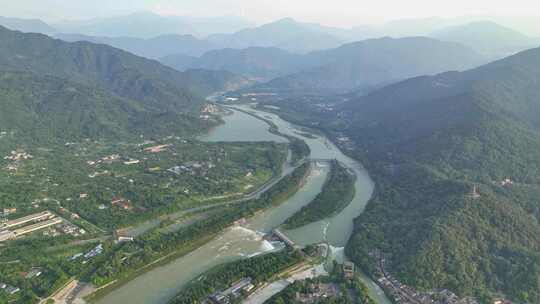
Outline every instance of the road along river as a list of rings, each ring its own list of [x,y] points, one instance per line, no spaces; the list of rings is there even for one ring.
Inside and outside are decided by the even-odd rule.
[[[160,267],[156,267],[112,291],[96,302],[100,304],[119,303],[142,304],[160,304],[168,301],[191,280],[217,265],[262,253],[278,249],[262,238],[264,234],[279,226],[289,217],[311,201],[320,192],[330,168],[323,162],[314,164],[310,174],[302,188],[294,195],[280,206],[263,211],[247,220],[246,224],[228,229],[213,240],[189,254]],[[355,197],[348,207],[334,217],[293,230],[285,232],[292,240],[301,245],[313,244],[325,241],[331,246],[334,257],[338,260],[343,260],[343,249],[352,232],[354,218],[362,212],[373,191],[374,186],[365,169],[357,162],[341,153],[339,149],[323,136],[313,134],[313,138],[306,138],[298,135],[301,129],[281,119],[276,115],[252,109],[246,106],[237,106],[243,111],[248,111],[275,124],[281,133],[303,139],[311,149],[310,159],[337,159],[355,172],[357,176]],[[270,133],[268,125],[258,118],[232,108],[233,115],[224,116],[225,124],[214,129],[200,140],[213,141],[271,141],[286,142],[284,138]],[[380,303],[389,304],[388,300],[373,282],[364,278],[373,295]]]

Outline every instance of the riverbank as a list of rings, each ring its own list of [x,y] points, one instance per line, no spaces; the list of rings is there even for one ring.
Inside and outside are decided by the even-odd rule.
[[[247,110],[232,106],[226,106],[237,111],[244,113],[253,117],[259,120],[263,121],[269,125],[268,131],[272,134],[283,137],[289,142],[289,146],[291,153],[291,164],[299,164],[303,160],[310,155],[311,151],[309,147],[304,140],[294,136],[288,135],[279,131],[279,127],[272,121]],[[304,137],[313,139],[316,137],[309,137],[305,135],[301,135]],[[308,134],[307,132],[303,134]]]
[[[312,150],[311,158],[332,159],[338,159],[354,172],[357,177],[355,185],[356,190],[353,201],[339,214],[346,217],[338,216],[305,226],[298,229],[285,231],[288,236],[302,245],[311,244],[327,240],[335,247],[343,248],[348,243],[349,237],[352,233],[352,226],[353,220],[363,212],[363,209],[372,196],[374,185],[366,171],[346,146],[341,146],[341,142],[337,138],[337,134],[331,134],[324,129],[313,125],[307,125],[302,122],[288,121],[287,117],[283,117],[279,111],[268,110],[259,108],[255,109],[250,108],[247,112],[260,119],[267,120],[270,118],[277,122],[284,120],[286,124],[280,123],[279,127],[283,129],[290,127],[287,125],[297,125],[299,129],[291,128],[291,135],[304,135],[299,133],[311,132],[311,134],[318,134],[313,138],[304,136],[306,141]],[[360,278],[368,288],[372,297],[379,303],[383,303],[387,304],[391,303],[382,290],[369,278],[363,274],[359,274]],[[350,227],[346,229],[346,237],[339,237],[337,233],[345,227],[344,223],[350,223]],[[325,238],[321,239],[311,235],[317,230],[321,231]],[[262,118],[263,113],[259,116],[260,109],[264,113],[273,113],[269,118]],[[337,236],[342,241],[331,241]],[[343,228],[334,229],[334,226]],[[348,260],[345,255],[343,260]]]
[[[190,282],[188,286],[168,303],[173,304],[183,304],[200,303],[206,300],[213,294],[217,297],[227,298],[232,296],[239,297],[240,290],[227,292],[234,283],[240,281],[245,281],[246,285],[239,287],[234,287],[233,289],[242,288],[246,292],[267,281],[274,277],[279,273],[303,261],[303,256],[300,252],[287,250],[279,252],[267,254],[218,266]]]
[[[330,173],[320,194],[312,201],[290,217],[283,225],[285,229],[289,230],[301,227],[310,223],[322,220],[334,216],[343,210],[352,200],[355,194],[355,189],[354,184],[356,179],[355,175],[342,165],[335,161],[330,161]]]
[[[196,228],[187,227],[188,236],[192,236],[183,245],[180,249],[158,258],[150,263],[146,264],[135,270],[127,270],[126,274],[115,277],[115,283],[104,288],[86,298],[92,302],[99,302],[104,296],[141,275],[159,266],[166,265],[172,261],[185,256],[205,245],[233,226],[235,221],[241,220],[246,216],[253,216],[257,211],[281,204],[285,201],[300,189],[309,173],[311,166],[306,163],[284,177],[266,192],[261,194],[261,198],[246,202],[238,207],[237,211],[234,206],[230,206],[223,212],[205,221],[201,224],[198,223]],[[221,225],[229,225],[222,228]],[[159,240],[153,243],[159,244]]]
[[[174,260],[182,257],[192,252],[215,238],[220,233],[213,233],[199,238],[192,244],[178,251],[159,258],[152,262],[138,269],[134,272],[122,278],[120,278],[104,286],[98,288],[91,294],[86,296],[84,300],[89,303],[95,303],[97,302],[111,292],[120,287],[128,283],[135,278],[153,269],[167,264]]]
[[[304,185],[290,198],[278,206],[256,214],[248,219],[246,224],[226,231],[198,249],[161,267],[156,268],[140,276],[114,291],[97,303],[107,303],[158,304],[165,303],[194,278],[218,265],[271,251],[273,247],[262,238],[262,234],[276,228],[295,212],[315,198],[321,190],[329,168],[322,164],[317,164]],[[344,246],[352,230],[353,219],[361,213],[372,192],[373,185],[366,171],[355,161],[346,157],[323,136],[313,136],[313,138],[305,138],[306,143],[310,148],[310,159],[332,160],[337,159],[355,172],[358,177],[355,186],[356,192],[352,201],[343,211],[331,218],[291,231],[285,231],[288,237],[300,245],[319,243],[325,240],[334,248]],[[254,137],[245,131],[254,129],[259,141],[273,139],[275,135],[270,136],[268,125],[254,116],[235,111],[237,114],[227,118],[229,122],[214,133],[214,140],[219,141],[223,139],[233,141],[249,140]],[[298,129],[274,115],[254,111],[259,115],[268,117],[281,133],[291,136],[298,136]],[[218,139],[217,134],[224,137]]]

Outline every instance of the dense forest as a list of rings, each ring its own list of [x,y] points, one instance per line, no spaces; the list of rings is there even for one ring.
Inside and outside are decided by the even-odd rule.
[[[310,223],[318,221],[338,213],[348,205],[354,197],[355,189],[354,185],[356,178],[349,170],[337,161],[335,160],[330,163],[331,168],[327,180],[324,185],[320,194],[317,195],[314,200],[290,217],[284,224],[286,229],[292,229],[300,227]]]
[[[537,84],[539,79],[540,48],[521,53],[503,60],[463,73],[447,73],[431,77],[421,77],[390,86],[344,106],[349,114],[346,128],[340,128],[330,122],[326,127],[334,132],[343,132],[350,136],[355,147],[351,154],[363,162],[376,182],[376,191],[365,211],[355,222],[355,232],[345,252],[368,272],[373,270],[374,262],[369,254],[374,249],[381,249],[390,256],[391,270],[403,282],[423,290],[448,288],[462,295],[474,295],[484,303],[489,303],[493,296],[501,294],[520,303],[540,303],[540,203],[537,195],[540,189],[540,169],[539,102],[540,90]],[[476,185],[477,194],[471,193]]]

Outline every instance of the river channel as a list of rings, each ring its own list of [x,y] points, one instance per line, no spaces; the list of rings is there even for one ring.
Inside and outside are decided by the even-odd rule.
[[[303,187],[294,195],[280,206],[263,211],[248,220],[245,225],[227,229],[212,241],[192,252],[165,265],[153,269],[119,287],[97,301],[100,304],[119,303],[142,304],[164,304],[170,299],[190,281],[216,265],[279,249],[262,238],[264,234],[279,226],[289,217],[312,200],[320,192],[330,168],[323,160],[315,163]],[[374,185],[366,171],[359,163],[341,153],[339,149],[323,136],[313,134],[313,138],[301,137],[299,128],[283,120],[276,115],[251,109],[247,106],[238,106],[237,109],[248,111],[273,122],[281,133],[303,139],[311,149],[310,159],[336,159],[354,171],[357,176],[355,197],[348,207],[334,217],[310,224],[301,228],[284,232],[299,245],[306,245],[326,241],[331,247],[335,259],[343,260],[343,249],[352,232],[354,218],[362,212],[374,189]],[[270,133],[268,124],[253,116],[233,109],[233,114],[224,116],[225,123],[200,139],[206,141],[270,141],[285,142],[284,138]],[[368,279],[364,278],[373,296],[382,304],[390,303],[376,284]]]

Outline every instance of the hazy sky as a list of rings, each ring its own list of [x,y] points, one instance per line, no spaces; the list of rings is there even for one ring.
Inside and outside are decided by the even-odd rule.
[[[534,0],[422,0],[0,0],[0,15],[19,17],[27,17],[40,18],[48,20],[69,19],[84,19],[130,13],[137,11],[148,10],[163,14],[202,16],[233,15],[242,15],[255,22],[260,23],[271,21],[283,17],[292,17],[303,21],[318,22],[329,25],[347,26],[398,19],[438,16],[445,17],[454,17],[468,15],[529,16],[540,16],[540,0]]]

